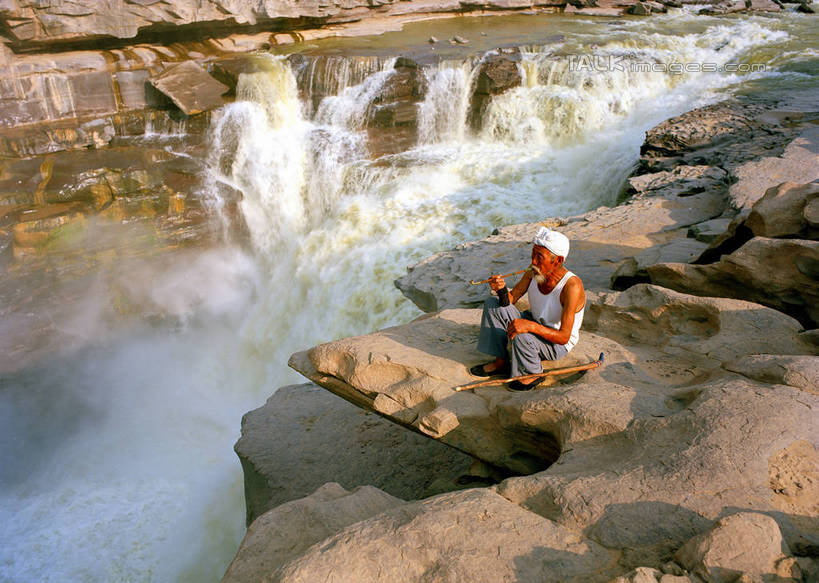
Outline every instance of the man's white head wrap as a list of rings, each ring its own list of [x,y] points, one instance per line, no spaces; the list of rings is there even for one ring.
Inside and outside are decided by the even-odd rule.
[[[561,256],[565,259],[568,255],[570,247],[569,239],[563,234],[545,227],[541,226],[537,232],[533,240],[534,245],[545,247],[556,256]]]

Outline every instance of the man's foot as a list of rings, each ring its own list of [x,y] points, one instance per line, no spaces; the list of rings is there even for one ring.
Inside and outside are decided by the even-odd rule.
[[[511,381],[508,385],[508,388],[513,391],[519,391],[517,392],[527,391],[531,390],[537,387],[540,383],[542,379],[534,379],[528,384],[518,380]]]
[[[498,375],[503,376],[508,376],[510,373],[510,368],[507,362],[502,359],[497,359],[494,361],[473,366],[469,370],[472,375],[480,377],[486,377]]]

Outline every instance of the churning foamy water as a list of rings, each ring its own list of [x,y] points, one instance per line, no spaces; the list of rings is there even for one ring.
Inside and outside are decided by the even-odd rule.
[[[229,188],[242,192],[241,211],[251,235],[252,251],[231,248],[147,277],[144,297],[173,315],[180,326],[113,332],[89,311],[87,335],[105,341],[3,379],[0,401],[2,480],[0,484],[0,581],[218,581],[243,534],[242,472],[232,450],[243,412],[261,404],[277,387],[300,378],[285,366],[290,353],[337,337],[362,333],[414,317],[419,313],[392,285],[406,267],[432,253],[484,236],[500,225],[579,213],[614,200],[636,161],[645,130],[668,117],[715,100],[753,81],[802,82],[806,73],[787,69],[806,57],[800,43],[816,41],[795,16],[710,18],[677,13],[616,22],[576,19],[562,44],[521,48],[522,86],[490,100],[477,135],[468,124],[469,97],[483,56],[425,66],[426,98],[419,106],[419,142],[410,150],[371,161],[363,129],[374,97],[393,73],[393,60],[340,58],[296,70],[282,57],[268,57],[259,72],[241,76],[236,101],[213,115],[203,196],[218,221]],[[759,72],[655,72],[571,66],[592,53],[599,61],[626,63],[710,62],[720,66],[762,58],[773,67]],[[313,104],[314,87],[333,94]]]

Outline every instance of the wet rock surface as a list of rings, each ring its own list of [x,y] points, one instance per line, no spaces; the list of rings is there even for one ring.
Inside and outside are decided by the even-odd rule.
[[[210,75],[199,65],[192,61],[187,61],[166,69],[162,74],[150,80],[151,85],[168,97],[186,116],[194,115],[210,109],[217,108],[225,103],[221,96],[229,91],[229,87],[219,82]]]

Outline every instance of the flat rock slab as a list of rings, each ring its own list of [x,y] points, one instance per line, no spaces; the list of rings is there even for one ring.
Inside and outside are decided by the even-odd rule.
[[[552,387],[516,394],[500,386],[456,392],[454,387],[479,380],[469,374],[469,367],[489,359],[475,350],[480,318],[480,310],[448,310],[369,335],[335,341],[292,356],[290,365],[318,384],[364,408],[381,413],[397,423],[437,439],[489,463],[523,474],[544,469],[574,443],[625,430],[635,419],[670,415],[681,407],[677,392],[726,374],[720,362],[759,352],[774,354],[802,354],[806,349],[797,334],[801,328],[795,320],[774,310],[736,300],[688,296],[654,286],[638,285],[622,293],[590,294],[581,340],[568,357],[546,364],[547,369],[595,361],[601,351],[606,353],[607,367],[556,381]],[[758,331],[767,330],[763,338]]]
[[[243,466],[248,525],[261,514],[278,505],[307,495],[326,482],[334,481],[347,488],[372,485],[402,499],[411,500],[423,497],[436,480],[454,484],[458,477],[465,473],[474,459],[452,448],[404,429],[376,415],[354,406],[318,387],[308,384],[282,387],[261,407],[246,414],[242,421],[242,435],[234,447]]]
[[[186,61],[178,65],[168,68],[159,76],[150,80],[151,85],[166,96],[188,116],[219,107],[225,103],[222,97],[230,88],[211,77],[203,67],[193,61]]]
[[[731,186],[729,191],[732,205],[738,208],[749,207],[762,197],[768,189],[784,182],[808,183],[819,179],[819,127],[809,127],[787,146],[780,156],[766,157],[746,163],[733,169],[732,173],[736,176],[737,181]]]
[[[485,489],[474,489],[444,495],[394,508],[350,526],[311,548],[265,580],[280,583],[310,583],[324,581],[359,583],[367,581],[400,581],[410,583],[437,581],[533,581],[548,583],[589,581],[589,575],[602,580],[622,569],[616,564],[619,553],[604,548]]]

